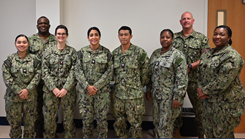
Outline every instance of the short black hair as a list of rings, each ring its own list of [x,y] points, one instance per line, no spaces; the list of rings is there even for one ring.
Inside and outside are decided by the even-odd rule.
[[[68,30],[66,26],[62,25],[58,25],[55,30],[55,36],[57,34],[57,30],[60,29],[65,29],[66,33],[67,36],[68,34]]]
[[[96,27],[92,27],[88,29],[90,30],[87,31],[87,36],[88,38],[90,33],[93,29],[94,30],[98,31],[100,37],[101,37],[101,33],[99,29]]]
[[[132,35],[132,31],[130,27],[126,26],[122,26],[118,31],[118,35],[120,31],[121,30],[129,30],[130,35]]]
[[[49,24],[50,24],[50,23],[49,19],[45,16],[42,16],[38,18],[37,23],[38,24],[39,19],[44,18],[46,18],[47,19]]]
[[[29,44],[28,36],[27,38],[27,36],[23,34],[19,34],[15,39],[15,43],[19,37],[25,37],[27,40]]]
[[[171,33],[172,38],[174,38],[174,32],[173,34],[172,30],[168,29],[163,29],[160,34],[160,37],[164,31],[167,31]]]
[[[217,26],[214,31],[219,28],[225,28],[227,31],[228,37],[230,37],[229,43],[231,46],[232,42],[231,38],[232,36],[232,30],[230,29],[231,28],[225,25],[219,25],[221,26]]]

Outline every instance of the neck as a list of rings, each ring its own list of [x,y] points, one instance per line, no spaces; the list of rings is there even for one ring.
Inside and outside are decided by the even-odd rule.
[[[22,52],[18,51],[17,53],[18,55],[22,60],[26,57],[27,53],[26,51]]]
[[[66,45],[66,43],[64,42],[60,43],[59,41],[57,44],[57,48],[60,49],[64,49]]]
[[[38,34],[40,38],[44,38],[45,39],[49,37],[50,33],[48,32],[42,33],[38,32]]]
[[[170,50],[172,46],[170,46],[166,48],[164,47],[162,47],[161,54],[163,54]]]
[[[224,48],[224,47],[228,45],[227,43],[226,45],[222,46],[216,46],[214,54],[215,53],[219,51]]]
[[[100,44],[96,44],[94,45],[90,44],[90,47],[94,53],[98,48],[99,48]]]
[[[185,37],[189,36],[193,31],[193,28],[183,28],[183,31],[182,31]]]
[[[131,44],[132,43],[127,43],[129,44],[121,45],[121,50],[124,51],[128,50],[130,48]]]

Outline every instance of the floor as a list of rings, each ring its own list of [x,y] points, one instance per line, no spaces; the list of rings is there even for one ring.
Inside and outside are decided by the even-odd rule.
[[[9,138],[9,136],[10,126],[0,126],[0,138]],[[151,130],[144,130],[142,134],[143,134],[143,138],[153,138],[153,131]],[[76,138],[82,138],[82,130],[81,128],[77,128],[76,131]],[[108,138],[116,138],[114,130],[109,130],[108,134]],[[235,138],[245,138],[245,133],[235,133]],[[58,137],[62,138],[64,137],[64,133],[58,133],[58,135],[57,133]],[[96,132],[96,130],[94,130],[94,135],[95,139],[97,137]],[[195,137],[182,137],[185,138],[197,138]]]

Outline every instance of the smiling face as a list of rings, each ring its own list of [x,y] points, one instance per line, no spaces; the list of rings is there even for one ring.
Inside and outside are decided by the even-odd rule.
[[[20,52],[26,52],[27,48],[28,50],[29,43],[27,39],[23,36],[20,37],[16,40],[15,45],[19,53]]]
[[[100,37],[99,32],[96,30],[91,30],[89,33],[88,39],[90,43],[90,44],[94,46],[99,45]]]
[[[228,45],[229,41],[231,37],[229,37],[226,29],[224,28],[218,28],[214,31],[213,38],[213,43],[214,43],[216,47],[226,47],[224,46]]]
[[[68,36],[68,35],[65,29],[59,28],[61,29],[57,29],[55,36],[58,42],[61,43],[65,43]]]
[[[132,34],[131,36],[129,30],[120,30],[119,33],[118,37],[120,41],[121,45],[125,45],[130,44],[130,41],[132,37]]]
[[[193,27],[194,21],[192,14],[188,12],[184,12],[186,13],[183,13],[181,17],[180,24],[181,24],[183,29],[189,29]]]
[[[171,45],[172,44],[172,40],[173,40],[171,32],[167,31],[166,31],[162,32],[162,33],[160,37],[160,42],[162,46],[164,49],[168,49]]]
[[[46,18],[40,18],[39,20],[38,18],[37,24],[36,28],[37,27],[39,33],[48,33],[49,31],[50,25],[49,24],[49,20]]]

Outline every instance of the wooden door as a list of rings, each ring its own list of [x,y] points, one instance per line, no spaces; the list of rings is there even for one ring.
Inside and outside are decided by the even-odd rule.
[[[213,32],[216,26],[216,10],[226,10],[227,12],[226,21],[226,25],[230,27],[232,31],[232,47],[233,47],[240,53],[244,60],[245,60],[245,4],[242,3],[242,0],[209,0],[208,3],[208,38],[210,39],[209,43],[213,49],[214,45],[212,41]],[[244,114],[241,119],[242,119],[242,123],[235,130],[236,133],[245,133],[245,114]],[[241,73],[240,78],[242,82],[244,87],[245,87],[245,64],[244,66]],[[245,113],[245,109],[244,112]]]

